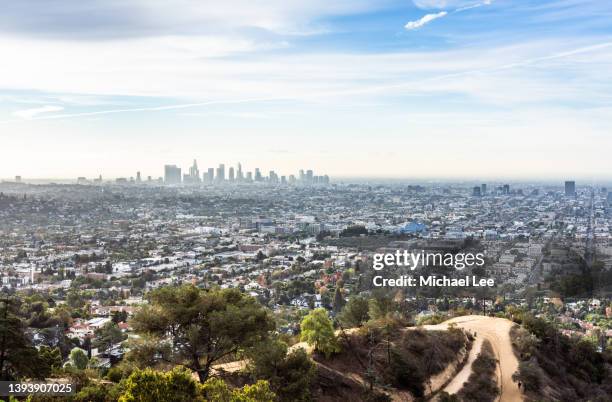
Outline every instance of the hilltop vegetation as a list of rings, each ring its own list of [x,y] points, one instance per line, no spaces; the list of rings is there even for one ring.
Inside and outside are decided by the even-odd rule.
[[[427,331],[420,329],[408,329],[400,327],[399,323],[386,319],[369,323],[358,331],[339,336],[343,351],[328,358],[322,355],[314,355],[315,361],[331,369],[362,380],[366,387],[372,390],[390,388],[407,391],[413,396],[422,397],[429,391],[429,382],[432,377],[445,369],[449,364],[457,359],[460,350],[469,348],[472,339],[461,330],[452,328],[447,331]]]
[[[470,347],[471,337],[454,327],[446,331],[428,331],[407,327],[409,321],[389,295],[375,294],[370,297],[356,297],[339,307],[338,320],[335,324],[326,309],[314,309],[301,320],[300,337],[278,334],[273,314],[253,298],[235,289],[201,289],[191,285],[159,288],[146,294],[148,302],[129,320],[136,336],[126,337],[113,322],[106,324],[96,333],[95,344],[105,350],[119,343],[126,352],[123,358],[109,367],[102,367],[96,357],[92,357],[87,346],[63,337],[60,344],[33,347],[21,313],[38,309],[37,320],[62,321],[53,314],[65,314],[63,309],[52,310],[31,306],[32,300],[15,297],[5,306],[7,319],[2,319],[2,333],[11,339],[0,369],[3,379],[46,378],[65,379],[75,384],[77,393],[69,397],[31,397],[32,401],[71,400],[76,402],[153,401],[164,400],[250,402],[280,401],[387,400],[391,393],[400,391],[420,398],[430,392],[430,379],[457,359],[459,352]],[[312,355],[301,347],[289,347],[301,339],[312,351]],[[351,325],[352,329],[346,332],[337,329],[340,322]]]
[[[602,353],[598,352],[595,345],[587,340],[567,337],[561,334],[554,325],[540,318],[526,314],[515,318],[523,326],[513,331],[514,346],[520,358],[519,372],[515,374],[515,380],[520,382],[526,394],[527,401],[609,401],[612,394],[612,356],[609,350]]]

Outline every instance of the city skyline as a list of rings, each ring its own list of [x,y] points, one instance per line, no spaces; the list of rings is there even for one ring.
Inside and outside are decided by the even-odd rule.
[[[424,0],[347,1],[273,2],[264,7],[246,2],[205,6],[191,0],[183,0],[180,7],[136,0],[123,2],[94,1],[83,4],[62,0],[50,9],[33,0],[8,4],[0,17],[0,48],[5,56],[0,67],[0,126],[3,154],[0,163],[0,176],[53,177],[96,176],[103,167],[105,176],[119,177],[130,171],[159,172],[159,159],[187,166],[196,148],[200,160],[237,160],[269,170],[294,171],[313,162],[332,177],[459,178],[473,177],[609,179],[612,118],[609,96],[612,80],[612,3],[592,1]]]
[[[274,170],[264,171],[258,167],[251,169],[243,169],[242,163],[238,162],[234,165],[228,165],[221,163],[216,167],[207,167],[200,170],[198,166],[197,159],[193,159],[193,164],[186,169],[175,164],[163,164],[163,174],[158,176],[145,173],[138,169],[134,174],[115,177],[105,177],[100,173],[94,177],[80,176],[76,178],[77,183],[82,184],[113,182],[120,183],[147,183],[170,184],[213,184],[222,182],[227,183],[251,183],[264,182],[276,184],[330,184],[330,177],[326,174],[316,174],[312,168],[300,169],[294,173],[284,174]],[[29,182],[45,181],[45,179],[35,178],[27,178],[20,175],[15,175],[14,182],[22,183]],[[14,180],[0,177],[6,183]],[[62,181],[66,180],[70,181],[74,179],[62,178]]]
[[[187,172],[177,165],[164,164],[164,176],[157,179],[160,182],[167,184],[202,184],[225,183],[242,183],[265,182],[276,184],[294,184],[298,183],[313,184],[330,184],[330,179],[328,175],[315,175],[313,169],[301,169],[295,174],[280,174],[273,169],[263,173],[260,168],[256,167],[252,170],[244,170],[241,163],[237,162],[235,166],[229,165],[226,173],[226,163],[221,163],[216,167],[208,167],[200,173],[196,159],[194,159]],[[141,181],[140,176],[140,171],[138,171],[136,182]],[[148,181],[152,181],[152,177],[148,175]]]

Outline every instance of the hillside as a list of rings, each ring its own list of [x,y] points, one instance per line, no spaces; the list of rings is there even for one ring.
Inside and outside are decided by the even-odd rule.
[[[522,326],[513,330],[513,341],[520,360],[519,368],[516,379],[522,383],[527,401],[609,401],[612,394],[612,355],[608,352],[598,353],[594,344],[583,339],[571,338],[563,335],[550,323],[542,319],[527,316],[522,318]]]
[[[392,400],[409,400],[426,396],[439,389],[454,375],[457,367],[461,365],[471,345],[472,338],[463,331],[455,328],[434,330],[398,328],[384,328],[369,327],[358,330],[347,331],[339,337],[342,347],[342,352],[328,358],[316,353],[312,355],[318,367],[320,384],[316,400],[338,400],[343,397],[357,397],[363,400],[383,398],[382,394],[387,394]],[[331,376],[340,380],[341,386],[337,387],[327,381]]]

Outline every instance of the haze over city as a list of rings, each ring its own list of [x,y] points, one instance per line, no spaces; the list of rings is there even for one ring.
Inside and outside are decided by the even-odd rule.
[[[612,3],[597,1],[498,1],[426,0],[267,2],[267,6],[245,1],[226,3],[181,1],[181,5],[147,1],[94,1],[83,3],[63,0],[48,8],[37,0],[6,3],[0,16],[0,50],[4,56],[0,68],[0,130],[2,142],[0,178],[27,178],[126,177],[142,171],[144,175],[162,176],[164,163],[187,167],[195,157],[204,167],[240,160],[244,165],[289,174],[309,166],[332,177],[576,179],[597,180],[609,179],[612,118],[610,106],[612,43],[610,22]]]

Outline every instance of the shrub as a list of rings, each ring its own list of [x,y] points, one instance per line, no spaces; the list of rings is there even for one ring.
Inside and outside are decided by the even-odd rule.
[[[481,350],[478,356],[472,364],[472,373],[463,387],[457,394],[460,399],[464,401],[477,402],[490,402],[495,401],[500,391],[496,381],[495,373],[496,369],[497,361],[494,356],[493,350],[489,341],[483,341]]]
[[[512,379],[516,382],[520,382],[526,391],[535,391],[539,390],[542,382],[540,370],[534,362],[531,361],[519,362],[519,371],[513,374]]]
[[[267,343],[263,344],[252,353],[250,370],[254,378],[267,380],[271,388],[277,395],[279,401],[305,401],[310,399],[310,391],[311,383],[316,372],[315,365],[302,348],[298,348],[287,354],[287,347],[283,342],[277,341],[272,341]]]

